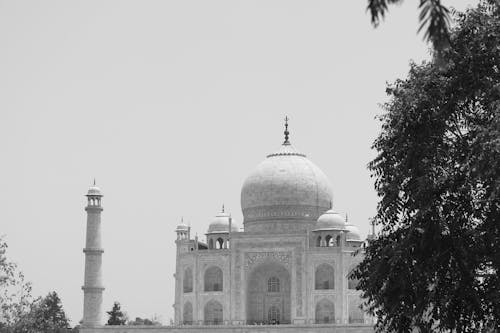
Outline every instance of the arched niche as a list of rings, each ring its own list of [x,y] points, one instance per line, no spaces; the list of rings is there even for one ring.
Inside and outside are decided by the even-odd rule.
[[[274,305],[270,307],[268,311],[268,322],[271,324],[280,324],[281,317],[280,308]]]
[[[360,307],[360,305],[358,301],[352,300],[349,303],[348,308],[349,316],[348,314],[349,319],[349,323],[356,323],[361,324],[359,323],[364,323],[364,315],[363,311]]]
[[[335,319],[335,314],[334,307],[334,303],[327,299],[322,299],[316,304],[315,311],[315,322],[318,323],[334,323]]]
[[[329,264],[324,263],[318,266],[315,271],[315,289],[318,290],[334,289],[334,268]]]
[[[222,291],[223,289],[223,274],[222,269],[216,266],[212,266],[207,269],[206,270],[204,274],[204,291],[210,292],[213,291]]]
[[[223,309],[222,304],[215,300],[211,300],[205,304],[204,311],[204,323],[207,325],[221,325],[223,322]]]
[[[278,262],[270,261],[259,265],[249,272],[247,280],[246,306],[247,324],[286,324],[291,322],[291,277],[288,269]],[[279,320],[275,320],[279,317]]]
[[[183,309],[183,324],[186,325],[192,325],[193,323],[193,308],[191,302],[190,303],[189,301],[185,303]]]
[[[353,269],[354,271],[355,266],[354,266],[349,270],[349,274],[347,275],[348,285],[348,289],[351,290],[356,290],[357,287],[359,283],[359,280],[353,276],[352,275]]]
[[[332,244],[333,240],[333,236],[329,235],[326,235],[325,240],[325,246],[329,247],[333,246]]]
[[[220,237],[218,238],[217,239],[215,245],[216,243],[216,249],[223,249],[224,247],[224,239]]]
[[[192,269],[189,267],[185,269],[183,275],[183,292],[185,293],[189,293],[193,291],[193,278]]]

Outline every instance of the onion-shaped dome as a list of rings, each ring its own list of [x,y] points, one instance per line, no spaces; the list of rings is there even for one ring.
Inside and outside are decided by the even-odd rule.
[[[332,198],[331,186],[325,174],[303,154],[298,151],[286,140],[278,151],[267,156],[246,179],[243,185],[241,193],[241,203],[246,231],[263,231],[293,228],[293,225],[315,222],[322,212],[326,211],[330,206]]]
[[[346,241],[362,241],[359,229],[355,226],[350,224],[347,224],[345,227],[346,230],[347,228]]]
[[[340,214],[336,212],[332,209],[330,209],[323,214],[319,217],[315,226],[313,230],[317,231],[320,230],[344,230],[346,227],[346,222],[344,218]]]
[[[230,221],[231,219],[231,230],[232,232],[236,232],[240,231],[234,220],[229,213],[222,211],[214,217],[213,221],[209,224],[208,230],[207,232],[208,234],[213,233],[228,233],[229,231],[229,227]]]
[[[101,191],[100,188],[95,185],[95,182],[94,185],[90,187],[88,191],[87,196],[103,196]]]
[[[176,232],[179,231],[188,231],[189,229],[188,224],[187,226],[183,220],[182,218],[181,221],[179,225],[178,224],[176,228]]]

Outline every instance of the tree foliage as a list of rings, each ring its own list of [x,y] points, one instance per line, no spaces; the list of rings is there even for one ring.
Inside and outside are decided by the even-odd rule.
[[[55,291],[49,293],[46,297],[37,300],[30,305],[30,310],[21,316],[15,325],[13,331],[15,333],[49,332],[55,333],[58,332],[66,332],[69,328],[69,322],[63,308],[61,300]]]
[[[441,0],[420,0],[419,5],[419,17],[420,25],[417,32],[424,31],[424,39],[433,43],[435,49],[440,52],[449,45],[450,15],[450,11],[447,7],[443,5]],[[372,24],[377,27],[385,16],[388,10],[389,5],[400,4],[405,0],[368,0],[367,10],[370,12]],[[500,0],[489,0],[488,3],[492,6],[500,6]]]
[[[8,247],[6,242],[0,237],[0,332],[5,333],[13,333],[62,332],[69,329],[69,323],[65,313],[62,307],[61,301],[56,292],[49,293],[46,297],[34,299],[31,294],[31,284],[25,281],[24,276],[19,270],[16,264],[8,260],[6,253]]]
[[[33,300],[31,294],[32,287],[30,283],[25,281],[23,273],[18,269],[17,265],[9,260],[6,254],[8,246],[2,237],[0,237],[0,329],[5,330],[8,328],[13,327],[19,320],[29,309]]]
[[[63,309],[61,301],[59,297],[55,291],[53,291],[36,303],[32,310],[36,329],[41,332],[45,332],[56,331],[61,329],[65,329],[69,328],[69,322],[65,313]]]
[[[145,319],[138,317],[136,317],[134,321],[130,321],[127,323],[128,325],[137,326],[158,326],[162,324],[155,318],[149,319],[145,318]]]
[[[418,65],[412,64],[407,78],[398,80],[386,88],[390,99],[384,106],[384,114],[380,117],[383,130],[372,146],[379,154],[369,165],[380,200],[375,221],[381,228],[379,237],[368,244],[365,257],[353,274],[360,281],[358,288],[362,290],[366,309],[378,319],[377,327],[379,331],[407,332],[412,330],[433,331],[477,332],[500,327],[500,281],[498,275],[500,267],[500,101],[500,14],[497,8],[484,0],[475,8],[456,14],[457,25],[451,29],[448,48],[443,51],[440,66],[435,61]]]
[[[111,310],[107,312],[108,316],[109,316],[106,325],[124,325],[126,324],[128,319],[126,314],[121,310],[121,306],[120,303],[115,301]]]

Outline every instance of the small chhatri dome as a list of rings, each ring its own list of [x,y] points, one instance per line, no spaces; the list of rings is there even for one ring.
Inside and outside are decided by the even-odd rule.
[[[318,218],[316,226],[315,225],[314,230],[330,230],[334,229],[338,230],[342,230],[346,229],[346,222],[343,217],[332,209],[330,209],[323,214]]]
[[[236,224],[234,219],[232,219],[230,214],[224,211],[224,207],[223,205],[222,210],[219,214],[217,214],[209,225],[208,229],[207,234],[214,233],[228,233],[229,231],[229,223],[231,218],[231,231],[233,232],[237,232],[238,228]]]
[[[289,139],[288,118],[285,119],[285,141],[277,151],[268,155],[246,179],[241,189],[241,205],[244,218],[245,230],[252,232],[285,232],[292,229],[305,229],[308,224],[316,222],[321,213],[329,209],[332,196],[331,186],[325,174],[301,152],[294,148]]]
[[[348,230],[346,236],[346,241],[362,241],[359,229],[355,226],[350,224],[347,224],[344,228]]]
[[[99,187],[96,186],[96,183],[95,178],[93,184],[89,189],[87,195],[88,196],[103,196],[101,191]]]
[[[189,230],[189,226],[185,224],[185,221],[184,223],[183,218],[181,218],[181,221],[179,225],[177,225],[176,230],[177,231],[187,231]]]

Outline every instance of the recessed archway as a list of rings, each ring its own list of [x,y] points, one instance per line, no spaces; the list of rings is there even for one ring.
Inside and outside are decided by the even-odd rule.
[[[193,291],[193,278],[192,271],[190,267],[189,267],[185,269],[183,277],[183,292],[185,293],[189,293]]]
[[[204,310],[204,323],[207,325],[221,325],[223,322],[223,309],[222,305],[218,301],[212,300],[205,305]]]
[[[216,266],[212,266],[206,270],[204,276],[204,291],[207,292],[218,291],[222,291],[223,289],[223,273],[221,269]]]
[[[246,316],[248,324],[285,324],[291,322],[291,279],[289,271],[282,265],[276,262],[267,262],[256,267],[249,273],[247,281],[247,289]]]
[[[192,325],[193,323],[193,310],[192,305],[190,302],[186,302],[184,305],[183,312],[183,324],[186,325]]]
[[[332,266],[328,264],[325,263],[320,265],[316,268],[315,275],[315,288],[316,290],[327,289],[334,289],[334,270]]]
[[[335,319],[334,305],[330,300],[324,299],[323,299],[316,304],[315,315],[315,322],[318,323],[333,323]]]

